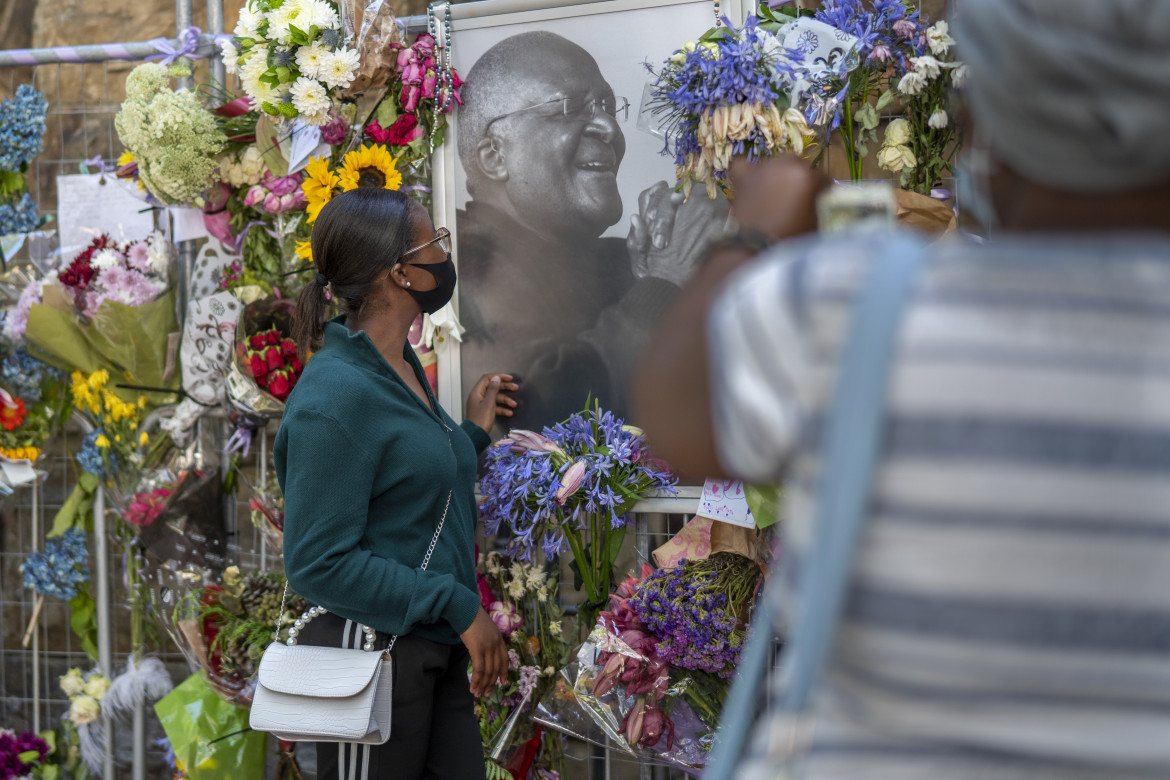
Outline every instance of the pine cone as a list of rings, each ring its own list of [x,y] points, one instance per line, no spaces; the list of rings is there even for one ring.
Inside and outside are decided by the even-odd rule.
[[[266,595],[275,593],[279,599],[282,586],[269,577],[254,574],[249,576],[245,581],[241,595],[241,602],[248,617],[255,617],[256,613],[261,607]]]

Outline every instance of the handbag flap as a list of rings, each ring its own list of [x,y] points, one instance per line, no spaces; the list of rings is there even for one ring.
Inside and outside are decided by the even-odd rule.
[[[274,641],[265,651],[260,662],[258,672],[260,684],[269,689],[281,693],[314,697],[352,697],[367,687],[379,672],[383,653],[351,649],[296,645],[291,647]]]

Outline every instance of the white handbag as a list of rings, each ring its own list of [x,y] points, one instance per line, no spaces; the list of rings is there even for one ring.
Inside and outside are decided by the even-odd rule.
[[[363,744],[384,744],[390,738],[392,689],[392,659],[390,653],[398,637],[393,635],[384,651],[373,651],[374,629],[360,625],[365,637],[363,649],[298,645],[296,636],[309,620],[327,611],[323,607],[313,607],[290,628],[287,642],[274,641],[265,651],[260,662],[249,722],[252,729],[271,733],[279,739],[289,741],[349,742]],[[443,513],[420,568],[425,570],[442,531],[451,498],[450,491]],[[281,608],[282,615],[288,588],[286,582]]]

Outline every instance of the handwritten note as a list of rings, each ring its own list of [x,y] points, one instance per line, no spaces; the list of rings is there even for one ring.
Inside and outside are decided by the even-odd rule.
[[[736,480],[715,480],[709,479],[705,483],[697,514],[699,516],[748,528],[755,528],[755,521],[747,504],[742,483]]]
[[[57,176],[58,196],[58,226],[61,254],[67,257],[75,254],[96,237],[105,232],[119,242],[145,238],[154,230],[154,214],[149,207],[120,184],[113,176],[105,174]]]

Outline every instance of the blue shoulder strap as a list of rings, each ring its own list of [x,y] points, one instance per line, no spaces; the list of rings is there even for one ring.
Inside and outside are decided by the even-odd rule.
[[[901,312],[927,254],[921,240],[895,233],[872,264],[856,302],[849,333],[842,352],[822,446],[822,465],[813,538],[800,568],[798,610],[789,627],[790,640],[781,661],[782,693],[770,706],[779,711],[797,714],[805,711],[828,656],[848,589],[852,566],[866,514],[873,473],[879,454],[889,371],[895,355]],[[753,629],[725,707],[704,780],[730,780],[749,740],[774,645],[774,628],[782,592],[781,577],[773,576],[753,620]]]

